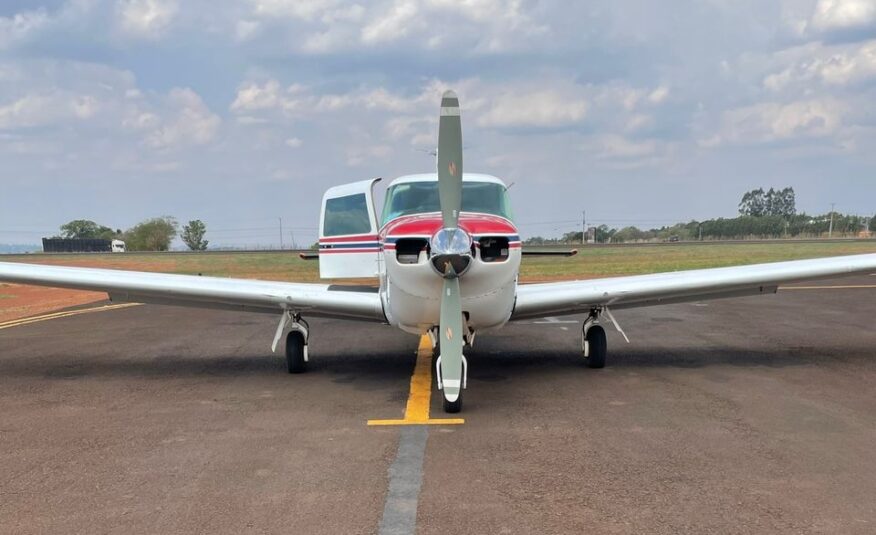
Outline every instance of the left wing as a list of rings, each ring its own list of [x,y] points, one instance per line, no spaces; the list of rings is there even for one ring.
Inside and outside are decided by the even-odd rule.
[[[518,287],[516,303],[510,320],[588,312],[592,307],[606,307],[620,309],[721,298],[776,293],[779,284],[876,272],[876,254],[847,256],[685,271],[556,283],[523,284]]]
[[[376,288],[300,283],[293,283],[156,273],[0,262],[0,281],[35,285],[107,292],[113,301],[147,303],[270,313],[281,313],[285,311],[306,316],[325,317],[381,322],[386,321],[381,300]]]

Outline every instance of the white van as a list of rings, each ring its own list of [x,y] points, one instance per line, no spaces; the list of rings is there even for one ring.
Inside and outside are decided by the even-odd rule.
[[[126,245],[124,241],[120,240],[114,239],[111,244],[111,249],[113,253],[121,253],[126,252]]]

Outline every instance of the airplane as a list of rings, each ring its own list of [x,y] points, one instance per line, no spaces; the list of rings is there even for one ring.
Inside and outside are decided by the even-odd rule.
[[[626,338],[612,311],[666,304],[775,293],[781,283],[876,272],[876,254],[868,254],[577,281],[523,284],[518,281],[523,245],[511,212],[507,186],[495,176],[464,173],[460,101],[454,91],[446,91],[441,98],[436,173],[401,176],[388,185],[382,216],[378,219],[373,197],[377,178],[329,188],[322,199],[318,259],[321,279],[377,278],[380,286],[293,283],[0,262],[0,281],[107,292],[112,302],[133,302],[273,314],[280,317],[271,347],[273,352],[284,335],[288,373],[305,372],[311,331],[305,318],[324,317],[388,324],[417,335],[428,335],[438,356],[436,364],[437,388],[443,392],[443,409],[450,414],[461,411],[469,364],[463,352],[474,343],[477,334],[498,330],[509,322],[549,316],[588,314],[582,325],[582,354],[588,368],[603,368],[607,359],[607,340],[603,322],[610,322]]]

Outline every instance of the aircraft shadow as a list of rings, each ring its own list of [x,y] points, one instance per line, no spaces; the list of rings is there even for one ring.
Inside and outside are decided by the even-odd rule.
[[[74,358],[55,356],[38,358],[12,354],[0,359],[0,377],[40,377],[48,379],[71,379],[91,377],[134,377],[157,378],[202,377],[287,377],[285,361],[281,355],[259,354],[236,356],[186,356],[170,354],[146,357],[127,356],[122,359],[113,359],[104,354],[95,355],[79,354]],[[697,349],[687,348],[654,350],[621,347],[609,353],[608,367],[615,369],[668,368],[701,368],[713,366],[758,367],[778,368],[810,365],[827,361],[839,362],[866,357],[855,353],[831,354],[827,350],[816,348],[784,348],[748,350],[713,348]],[[527,350],[490,348],[486,345],[466,351],[470,366],[469,377],[475,381],[498,381],[509,375],[532,374],[549,374],[579,370],[583,373],[599,373],[586,367],[580,353],[574,350]],[[388,381],[408,381],[416,357],[410,352],[358,352],[360,353],[314,354],[302,379],[312,375],[327,376],[335,383],[355,383],[360,388],[371,382],[375,387]]]

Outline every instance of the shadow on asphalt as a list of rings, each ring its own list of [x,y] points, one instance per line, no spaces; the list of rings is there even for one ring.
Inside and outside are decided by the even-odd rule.
[[[37,360],[23,355],[7,355],[0,362],[0,377],[44,377],[50,379],[72,379],[82,377],[182,377],[205,376],[227,377],[244,376],[288,376],[291,382],[299,377],[287,375],[282,355],[255,354],[251,356],[179,356],[171,354],[140,358],[129,356],[123,359],[109,360],[106,354],[90,355],[80,353],[73,359],[60,356],[44,357]],[[696,349],[688,348],[651,350],[617,346],[609,353],[608,369],[662,368],[700,368],[712,366],[757,367],[781,368],[855,359],[854,355],[837,356],[812,347],[783,348],[741,351],[735,348],[718,348]],[[586,367],[577,350],[503,350],[485,345],[466,352],[470,365],[470,379],[477,381],[501,381],[507,376],[554,374],[559,371],[577,373],[601,373]],[[371,353],[313,354],[305,378],[309,375],[330,376],[333,383],[406,380],[410,377],[415,357],[411,354]]]

